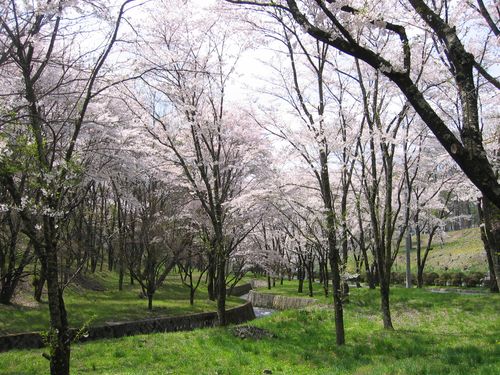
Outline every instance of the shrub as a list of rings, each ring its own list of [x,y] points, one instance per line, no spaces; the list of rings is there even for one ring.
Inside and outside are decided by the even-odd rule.
[[[392,272],[391,275],[391,280],[393,284],[403,284],[405,281],[405,274],[401,272]]]
[[[461,286],[465,276],[465,274],[461,272],[451,273],[451,279],[450,277],[451,285],[454,286]]]
[[[438,273],[434,272],[429,272],[431,273],[424,273],[423,276],[423,283],[426,285],[440,285],[438,284],[437,284],[439,277],[440,277]]]
[[[469,274],[464,276],[464,277],[462,281],[462,285],[468,287],[473,287],[480,286],[482,278],[483,279],[484,278],[484,274],[479,272],[472,272]]]

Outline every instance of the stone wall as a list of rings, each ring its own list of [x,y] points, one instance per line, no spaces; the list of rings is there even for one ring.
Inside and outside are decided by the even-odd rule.
[[[184,331],[207,327],[215,326],[217,321],[217,314],[214,312],[201,313],[179,316],[149,319],[129,322],[113,323],[109,323],[105,325],[92,327],[88,331],[88,336],[80,338],[80,341],[85,341],[96,340],[106,338],[115,338],[132,335],[153,333],[158,332],[165,332]],[[42,338],[39,333],[33,332],[31,333],[25,333],[0,336],[0,352],[7,351],[13,349],[25,349],[40,348],[44,346]],[[243,305],[230,309],[226,311],[226,317],[229,324],[239,324],[256,318],[250,301]],[[74,336],[77,330],[71,330]]]
[[[235,296],[241,296],[249,293],[252,289],[252,284],[250,283],[245,284],[239,285],[227,290],[228,295]]]
[[[258,293],[252,290],[248,295],[248,299],[252,304],[253,306],[281,310],[296,308],[302,308],[317,303],[316,299],[307,298],[291,297],[270,294],[264,293]]]

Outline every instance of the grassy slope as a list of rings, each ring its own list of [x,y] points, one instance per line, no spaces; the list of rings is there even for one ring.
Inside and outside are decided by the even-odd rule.
[[[442,271],[447,270],[468,271],[475,271],[486,272],[488,268],[486,257],[480,235],[479,228],[472,228],[451,232],[447,232],[443,237],[443,243],[439,236],[433,240],[433,248],[430,252],[426,264],[426,271]],[[395,270],[404,270],[405,264],[405,247],[404,240],[401,249],[395,265]],[[411,263],[416,271],[416,251],[413,249]],[[427,236],[422,236],[423,248],[426,244]],[[415,242],[412,246],[415,247]]]
[[[259,340],[235,338],[227,328],[208,329],[191,332],[140,336],[75,345],[72,351],[73,374],[261,374],[267,369],[276,374],[500,374],[500,343],[498,339],[500,296],[480,295],[434,294],[424,290],[394,288],[392,293],[393,315],[396,332],[383,331],[378,309],[378,291],[363,289],[352,291],[351,302],[345,307],[347,345],[341,348],[335,346],[332,312],[329,307],[318,307],[306,310],[293,310],[279,313],[251,323],[272,332],[276,337]],[[48,362],[41,357],[41,350],[17,351],[0,354],[0,367],[4,374],[39,374],[47,371]],[[297,284],[293,281],[274,289],[274,293],[293,294]]]
[[[103,292],[92,291],[75,286],[69,286],[65,293],[65,299],[70,325],[74,327],[79,327],[93,317],[91,324],[96,325],[109,321],[121,321],[141,319],[157,316],[175,315],[205,311],[216,311],[216,303],[208,300],[206,289],[202,283],[196,294],[194,307],[189,305],[189,289],[182,285],[178,276],[169,276],[164,284],[155,294],[152,314],[147,309],[147,299],[139,299],[140,287],[136,284],[132,286],[125,282],[123,292],[117,290],[118,278],[115,273],[103,272],[94,276],[107,290]],[[39,331],[48,329],[48,306],[45,302],[29,307],[17,304],[10,306],[0,305],[0,334],[31,331]],[[230,307],[241,304],[241,300],[232,297],[227,301]],[[23,299],[31,302],[31,295],[25,295]]]

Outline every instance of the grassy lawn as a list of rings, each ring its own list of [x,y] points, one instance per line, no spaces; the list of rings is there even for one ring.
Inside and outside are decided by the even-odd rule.
[[[65,290],[65,302],[71,327],[80,327],[91,318],[91,324],[96,325],[111,321],[123,321],[141,319],[158,316],[173,315],[206,311],[216,311],[216,303],[208,299],[205,285],[201,284],[196,294],[194,307],[189,305],[189,288],[183,286],[178,275],[169,276],[164,284],[155,294],[152,313],[147,310],[147,299],[139,299],[140,289],[139,284],[129,285],[126,279],[123,292],[118,291],[118,278],[115,273],[104,272],[91,276],[107,289],[103,292],[85,289],[79,286],[71,285]],[[38,304],[34,303],[32,307],[21,304],[14,304],[10,306],[0,305],[0,334],[48,330],[48,303]],[[231,296],[228,300],[228,308],[241,304],[241,300]],[[32,295],[22,296],[24,300],[32,302]]]
[[[275,336],[258,340],[250,338],[244,339],[235,337],[229,328],[204,329],[191,332],[145,335],[74,345],[72,355],[73,374],[262,374],[267,369],[276,374],[500,374],[500,350],[499,327],[500,295],[478,295],[436,294],[423,290],[394,288],[392,294],[392,311],[396,330],[392,332],[383,330],[378,310],[379,292],[366,289],[352,289],[351,300],[345,311],[347,345],[340,348],[335,346],[334,328],[331,309],[327,306],[281,312],[250,323],[271,332]],[[38,374],[47,372],[48,362],[41,356],[42,350],[11,351],[0,355],[0,366],[3,374]],[[292,281],[280,287],[273,288],[272,292],[295,296],[296,282]]]

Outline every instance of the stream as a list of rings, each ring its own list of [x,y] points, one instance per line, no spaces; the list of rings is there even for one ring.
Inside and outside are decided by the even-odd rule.
[[[257,319],[260,318],[268,316],[272,314],[278,310],[267,308],[265,308],[253,306],[253,308],[255,315]],[[240,298],[245,300],[248,301],[248,294],[246,294],[239,297]]]

